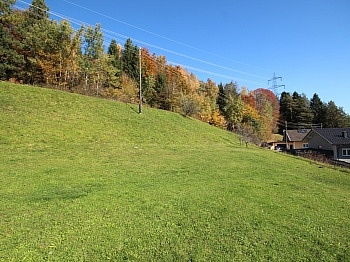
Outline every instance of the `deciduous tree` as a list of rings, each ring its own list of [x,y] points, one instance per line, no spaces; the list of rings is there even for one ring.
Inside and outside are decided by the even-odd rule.
[[[220,115],[219,106],[218,108],[217,101],[219,93],[219,90],[215,83],[211,79],[207,79],[207,82],[200,82],[199,89],[199,93],[201,97],[201,110],[199,114],[200,119],[205,122],[215,125],[223,126],[225,122],[223,116]]]
[[[112,62],[104,56],[103,37],[101,30],[101,25],[97,24],[94,28],[90,26],[87,27],[84,33],[84,48],[85,50],[82,62],[82,66],[85,72],[85,90],[90,93],[92,92],[100,93],[100,89],[103,88],[107,80],[106,77],[109,75],[104,72],[104,68],[108,68],[108,63]]]
[[[127,103],[134,103],[137,101],[138,97],[138,87],[136,82],[132,79],[125,73],[123,73],[121,77],[120,84],[120,88],[116,88],[113,92],[113,96],[118,100]]]
[[[157,63],[155,54],[151,55],[148,50],[149,49],[143,48],[142,47],[141,52],[142,84],[142,92],[144,101],[153,107],[156,106],[157,94],[156,87],[155,89],[158,70]]]
[[[279,105],[278,100],[275,94],[271,91],[267,89],[260,88],[253,91],[255,98],[255,102],[256,108],[260,117],[259,118],[259,125],[260,123],[259,132],[259,137],[266,141],[266,140],[270,138],[273,133],[277,132],[277,124],[279,117]]]
[[[243,115],[243,102],[239,94],[237,84],[233,82],[229,82],[231,83],[225,85],[223,89],[223,94],[221,95],[225,98],[223,98],[223,112],[222,112],[228,124],[228,126],[227,126],[229,130],[233,130],[236,124],[240,123],[242,121]]]

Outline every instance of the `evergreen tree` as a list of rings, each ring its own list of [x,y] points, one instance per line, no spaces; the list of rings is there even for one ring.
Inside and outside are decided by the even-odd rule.
[[[47,20],[49,17],[48,13],[49,9],[45,2],[45,0],[33,0],[28,10],[28,21],[31,23],[35,23],[38,21],[43,20]]]
[[[304,94],[300,95],[296,92],[294,92],[292,98],[293,96],[294,113],[295,111],[295,113],[293,117],[292,122],[299,124],[312,124],[313,122],[313,113],[310,108],[310,103],[308,99]]]
[[[327,103],[326,110],[325,123],[324,127],[331,128],[336,128],[345,127],[347,123],[348,119],[348,117],[342,108],[340,108],[333,102],[335,101],[331,101]]]
[[[294,114],[294,102],[292,96],[287,92],[282,92],[280,98],[280,109],[279,126],[278,124],[279,129],[279,133],[282,134],[284,129],[285,129],[285,122],[292,122]]]
[[[313,118],[314,116],[312,111],[310,108],[310,102],[307,97],[303,94],[301,95],[296,92],[294,92],[292,96],[286,92],[282,92],[280,100],[280,108],[279,133],[282,133],[285,126],[285,122],[292,123],[295,128],[309,127],[313,122]]]
[[[25,38],[23,41],[23,45],[26,63],[25,68],[25,75],[24,77],[26,82],[31,84],[35,84],[48,83],[46,72],[51,69],[47,68],[54,65],[53,64],[49,65],[51,60],[57,60],[57,42],[55,40],[55,36],[57,33],[58,28],[56,23],[47,19],[48,20],[39,20],[31,25],[29,24],[25,34]],[[56,58],[53,58],[54,55]]]
[[[139,64],[138,66],[139,60],[139,51],[137,46],[133,44],[131,38],[127,39],[124,45],[124,49],[122,53],[122,63],[123,71],[130,77],[135,81],[138,81],[139,77]]]
[[[11,8],[14,4],[17,1],[13,0],[1,0],[0,3],[0,15],[2,16],[9,15],[7,14],[11,13]]]
[[[13,72],[13,76],[23,81],[23,82],[32,84],[37,83],[43,83],[45,78],[43,74],[43,66],[47,66],[45,59],[51,56],[52,49],[50,49],[52,44],[53,23],[48,18],[48,8],[44,0],[33,0],[32,3],[26,11],[14,11],[12,18],[13,23],[10,30],[16,41],[13,42],[14,47],[13,49],[22,57],[23,62],[18,72]]]
[[[318,94],[315,93],[310,101],[310,108],[313,114],[313,124],[324,124],[325,122],[326,109],[326,105],[322,102],[318,95]]]
[[[345,123],[344,127],[350,127],[350,115],[348,114],[346,114],[345,119]]]
[[[156,102],[151,101],[151,103],[156,104],[158,104],[158,106],[160,109],[169,110],[171,109],[171,106],[168,99],[167,90],[167,78],[165,74],[161,73],[157,76],[155,84],[155,88],[157,99],[156,97]]]
[[[120,77],[122,68],[121,53],[122,51],[120,45],[117,44],[116,40],[113,39],[111,42],[109,47],[108,48],[108,52],[107,52],[110,57],[112,65],[114,66],[118,73],[117,74],[118,77],[119,75]]]
[[[16,78],[22,67],[24,63],[23,55],[19,52],[21,45],[20,40],[21,38],[18,34],[16,39],[16,32],[18,28],[17,22],[18,12],[13,14],[11,7],[15,1],[10,0],[0,1],[0,66],[0,80],[8,80],[11,78]]]
[[[225,112],[224,111],[225,104],[225,100],[224,87],[222,83],[221,82],[218,86],[218,91],[217,104],[221,113]]]

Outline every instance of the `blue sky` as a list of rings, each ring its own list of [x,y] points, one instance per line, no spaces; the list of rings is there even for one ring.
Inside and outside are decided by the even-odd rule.
[[[149,48],[150,52],[165,56],[169,62],[181,65],[198,76],[200,80],[212,79],[217,83],[235,81],[241,86],[246,86],[250,91],[259,88],[269,88],[268,81],[275,74],[282,77],[282,81],[278,80],[277,84],[286,86],[278,88],[277,92],[303,93],[310,99],[316,92],[325,103],[332,100],[350,115],[350,0],[344,0],[233,0],[208,0],[196,1],[180,0],[174,1],[154,0],[144,1],[136,0],[110,1],[76,0],[45,0],[51,12],[92,25],[100,23],[105,31],[105,44],[107,48],[113,37],[122,45],[129,36],[137,46]],[[27,8],[31,0],[17,1],[16,5]],[[52,19],[62,19],[57,16],[52,15]],[[73,27],[79,27],[73,23]]]

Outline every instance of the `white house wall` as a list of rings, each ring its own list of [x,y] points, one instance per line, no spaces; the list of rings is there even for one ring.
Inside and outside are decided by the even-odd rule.
[[[349,163],[350,163],[350,156],[343,156],[342,153],[342,149],[345,148],[350,148],[347,146],[343,146],[345,147],[339,147],[337,151],[336,149],[337,153],[337,160],[343,161]]]

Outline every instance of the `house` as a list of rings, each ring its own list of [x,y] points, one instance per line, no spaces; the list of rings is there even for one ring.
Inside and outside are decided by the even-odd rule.
[[[304,141],[304,138],[308,135],[311,130],[312,129],[299,129],[297,130],[287,130],[286,133],[285,142],[286,140],[286,148],[287,150],[304,149],[309,147],[307,142]]]
[[[271,148],[272,149],[291,150],[300,149],[304,149],[308,148],[308,143],[304,141],[304,139],[308,134],[311,130],[312,129],[300,129],[298,130],[288,130],[286,131],[284,136],[283,141],[274,142],[270,142]]]
[[[303,140],[303,142],[308,144],[308,147],[312,149],[323,150],[329,150],[333,152],[333,159],[343,161],[350,163],[350,128],[316,128],[311,130]]]

